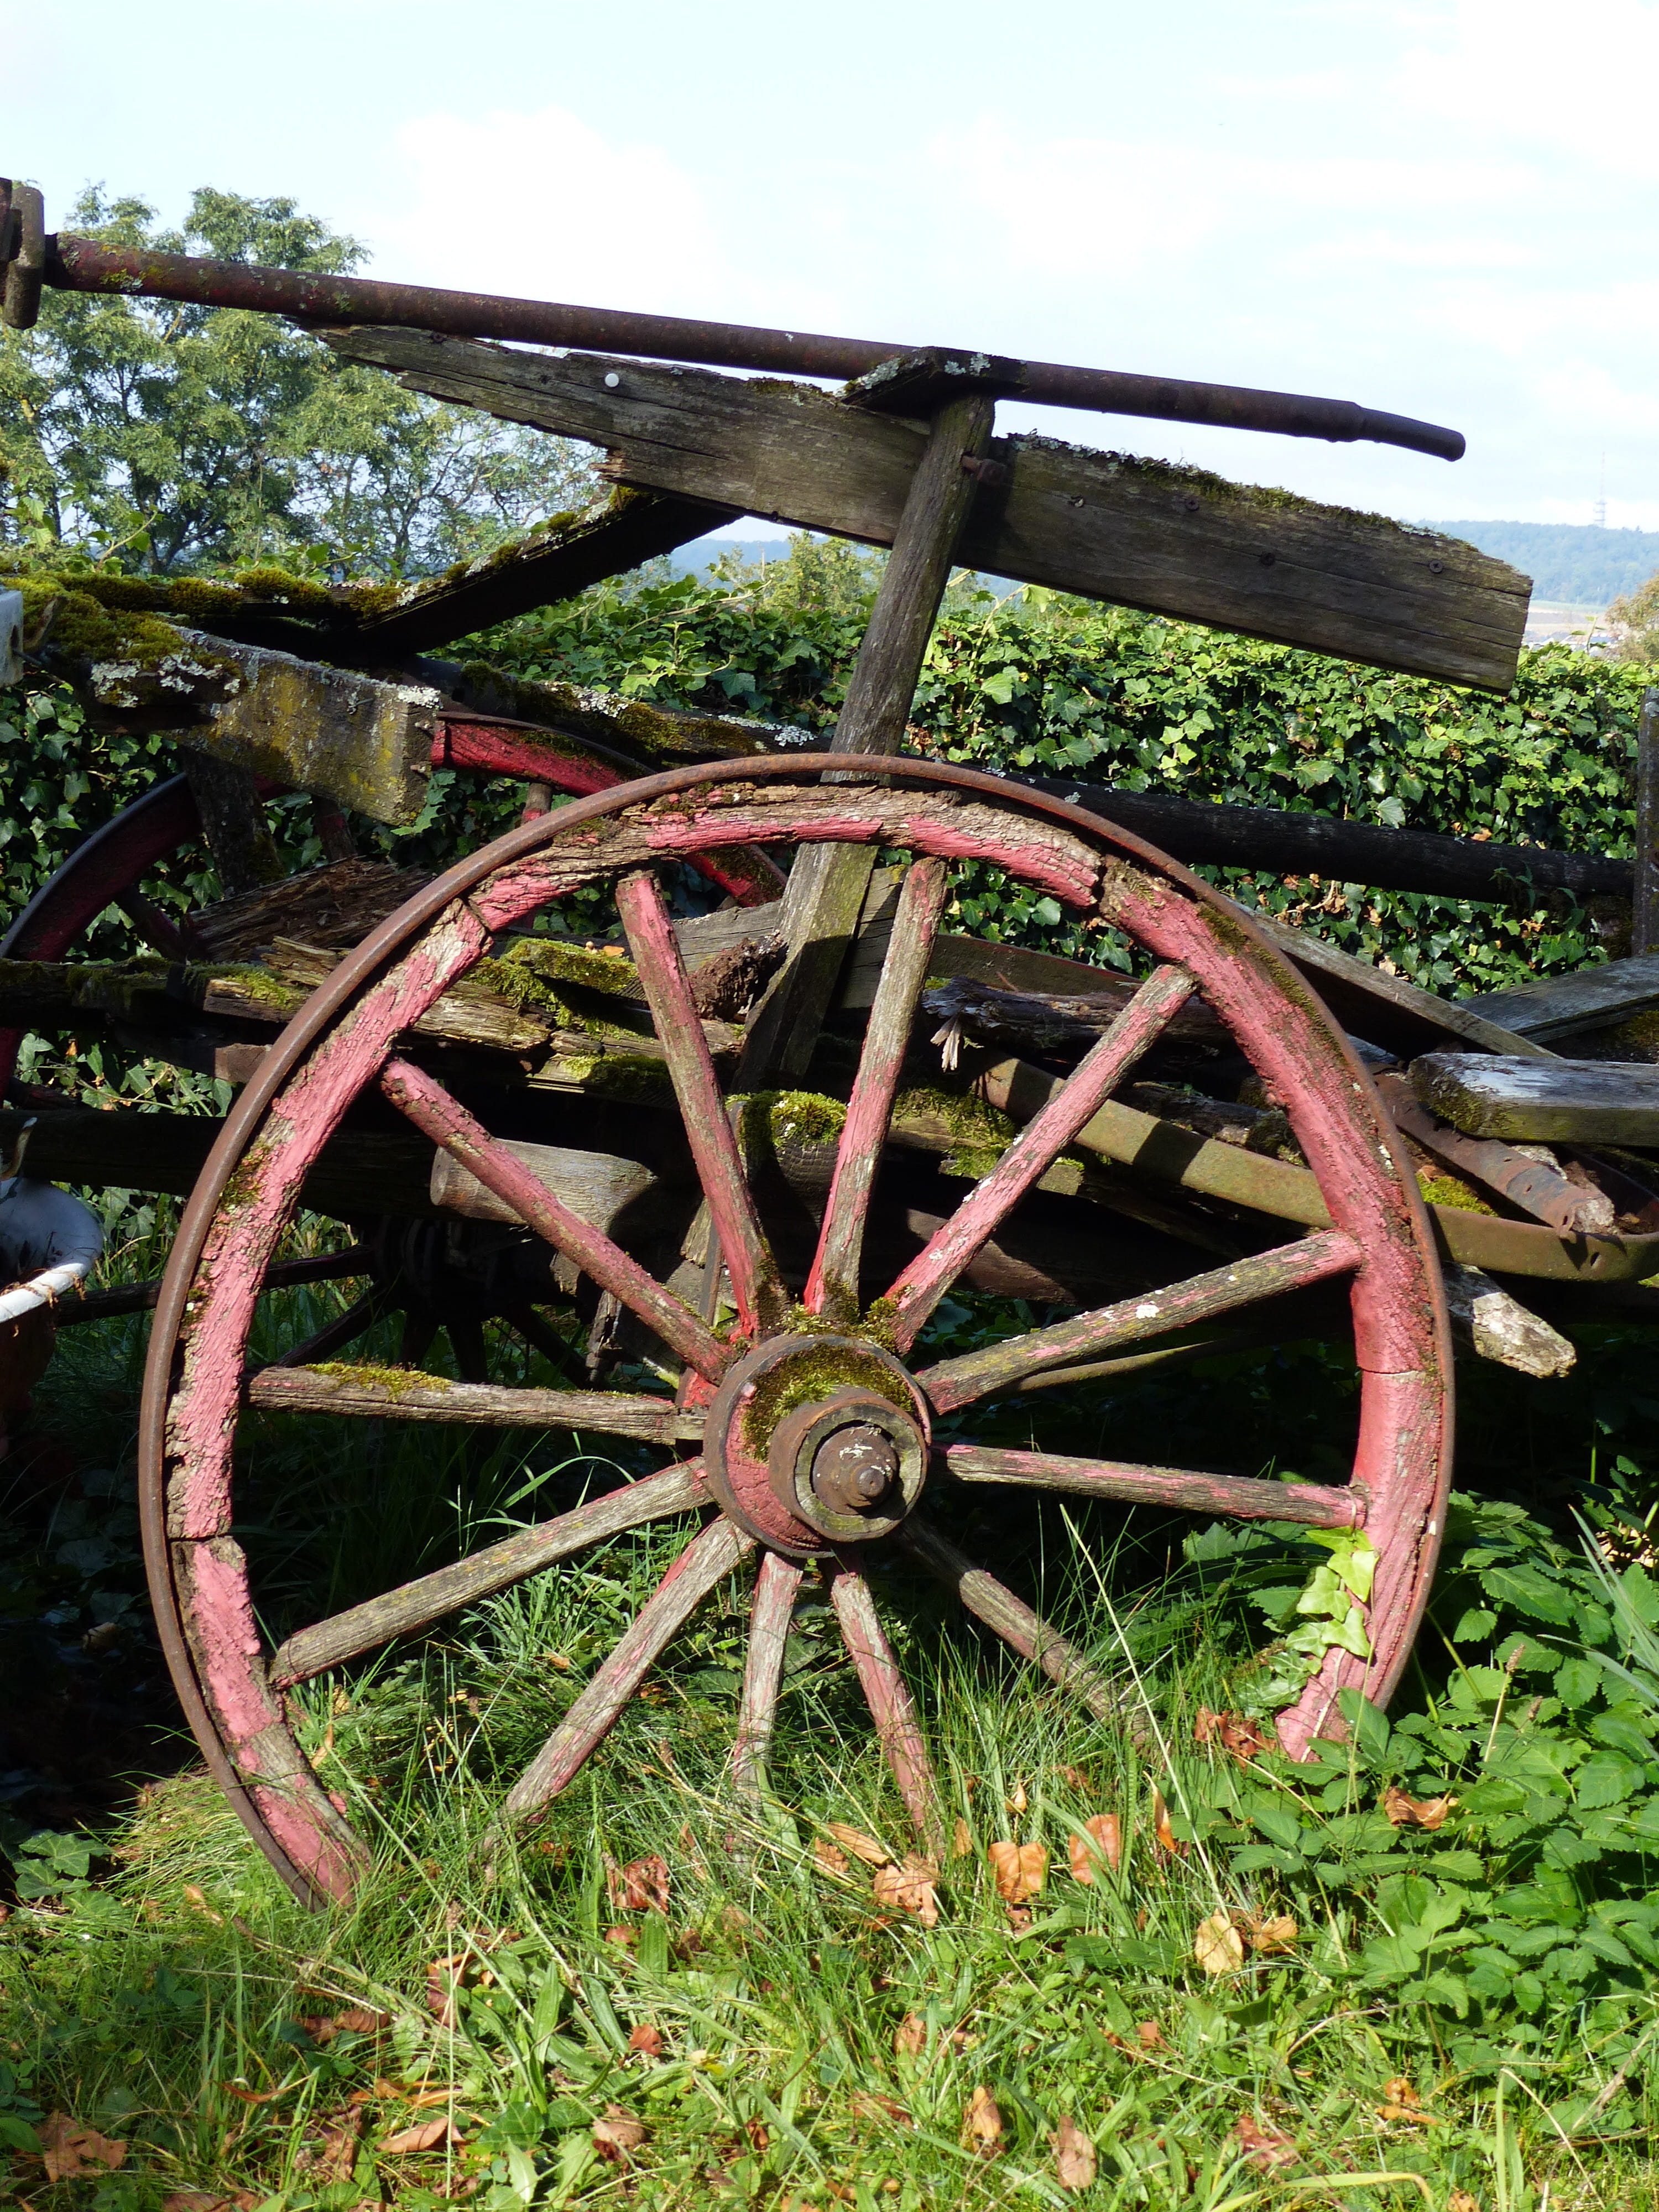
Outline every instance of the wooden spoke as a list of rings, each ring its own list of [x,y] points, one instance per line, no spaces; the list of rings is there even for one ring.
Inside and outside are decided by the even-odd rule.
[[[944,862],[927,860],[910,867],[901,891],[837,1152],[824,1218],[804,1299],[807,1310],[854,1318],[858,1311],[860,1260],[869,1204],[922,984],[926,980],[949,883]]]
[[[931,1852],[940,1853],[943,1843],[937,1784],[910,1695],[877,1615],[872,1595],[863,1572],[842,1559],[830,1582],[830,1594],[846,1647],[854,1662],[887,1759],[915,1827]]]
[[[381,1074],[381,1088],[403,1113],[556,1249],[567,1254],[602,1288],[611,1290],[702,1376],[715,1381],[733,1354],[680,1299],[662,1285],[609,1237],[576,1214],[430,1076],[407,1061],[393,1059]]]
[[[148,1281],[91,1291],[73,1300],[66,1297],[53,1308],[52,1320],[58,1330],[83,1321],[105,1319],[155,1308],[161,1288],[161,1278]],[[371,1257],[366,1248],[357,1245],[338,1254],[325,1254],[295,1261],[276,1263],[265,1271],[261,1287],[265,1291],[325,1280],[363,1276],[370,1271]]]
[[[1151,1291],[921,1370],[915,1379],[938,1412],[954,1409],[1051,1367],[1086,1360],[1139,1340],[1158,1336],[1358,1267],[1363,1256],[1357,1243],[1344,1232],[1327,1230],[1219,1267],[1161,1291]]]
[[[1200,1512],[1328,1527],[1357,1526],[1364,1521],[1366,1499],[1363,1489],[1279,1481],[1015,1450],[951,1445],[939,1455],[951,1474],[961,1481],[1112,1498]]]
[[[616,886],[617,902],[680,1107],[684,1127],[720,1244],[740,1322],[746,1331],[782,1326],[787,1304],[749,1189],[748,1180],[662,895],[653,872],[641,870],[623,877]]]
[[[892,1285],[888,1295],[899,1309],[895,1329],[899,1350],[907,1349],[939,1299],[991,1237],[997,1227],[1096,1112],[1129,1067],[1149,1048],[1197,987],[1185,969],[1165,965],[1143,984],[1056,1094],[1011,1144],[1002,1158]]]
[[[685,1547],[611,1655],[580,1694],[567,1716],[505,1800],[502,1814],[510,1820],[532,1814],[561,1792],[614,1724],[647,1672],[707,1596],[754,1546],[754,1539],[723,1516],[712,1521]]]
[[[401,1369],[411,1370],[419,1370],[436,1338],[440,1325],[435,1315],[425,1308],[406,1310],[400,1340],[398,1364]]]
[[[558,1370],[571,1373],[575,1372],[578,1357],[574,1347],[542,1318],[532,1306],[514,1306],[504,1313],[504,1319],[523,1342]]]
[[[386,1304],[379,1291],[371,1290],[340,1316],[278,1358],[274,1364],[279,1368],[303,1365],[322,1359],[356,1341],[386,1315]]]
[[[488,1385],[489,1375],[485,1341],[482,1324],[476,1317],[452,1316],[446,1320],[445,1324],[463,1383],[480,1387]]]
[[[898,1543],[957,1596],[959,1601],[1024,1658],[1038,1665],[1059,1685],[1079,1695],[1098,1718],[1127,1722],[1133,1739],[1138,1741],[1145,1724],[1066,1639],[994,1577],[976,1566],[929,1524],[913,1514],[898,1534]]]
[[[759,1795],[763,1790],[773,1734],[792,1608],[804,1574],[801,1565],[769,1550],[762,1559],[752,1597],[749,1639],[731,1767],[733,1785],[749,1794]]]
[[[177,922],[135,887],[119,896],[113,902],[132,925],[140,940],[169,961],[185,962],[201,957],[200,940],[188,925]]]
[[[682,1411],[667,1400],[603,1390],[559,1390],[456,1382],[416,1370],[388,1379],[380,1369],[319,1370],[313,1368],[282,1365],[264,1368],[248,1377],[244,1402],[265,1411],[325,1412],[332,1415],[483,1426],[517,1426],[583,1431],[665,1443],[702,1440],[702,1413]]]
[[[268,1670],[272,1686],[281,1689],[321,1674],[403,1634],[421,1631],[449,1613],[481,1601],[605,1538],[650,1521],[686,1511],[705,1500],[700,1462],[690,1461],[586,1503],[555,1519],[522,1530],[503,1541],[298,1632],[275,1653]]]

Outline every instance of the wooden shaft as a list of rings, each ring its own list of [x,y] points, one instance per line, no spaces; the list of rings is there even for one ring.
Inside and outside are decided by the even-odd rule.
[[[244,767],[191,750],[185,755],[185,772],[199,811],[203,832],[218,872],[225,896],[233,896],[280,879],[285,872],[265,819],[263,802],[253,775]]]
[[[802,1566],[770,1550],[763,1555],[757,1578],[750,1613],[749,1638],[731,1766],[733,1785],[748,1794],[758,1796],[763,1789],[775,1725],[786,1646],[794,1600],[803,1577]]]
[[[830,1594],[846,1647],[854,1662],[888,1762],[913,1823],[927,1846],[937,1855],[943,1850],[938,1787],[911,1698],[879,1621],[869,1583],[862,1572],[843,1560],[831,1579]]]
[[[1127,1708],[1071,1644],[996,1577],[975,1565],[929,1524],[913,1514],[899,1530],[896,1541],[957,1595],[959,1601],[1024,1658],[1039,1665],[1056,1682],[1079,1694],[1100,1720],[1123,1720]],[[1136,1716],[1131,1722],[1131,1735],[1138,1741]]]
[[[683,1124],[722,1251],[741,1322],[746,1329],[781,1327],[787,1303],[748,1186],[748,1181],[659,886],[653,872],[643,871],[624,877],[616,886],[616,901],[647,997],[681,1111]]]
[[[423,1629],[445,1615],[486,1598],[562,1559],[626,1529],[694,1508],[705,1499],[700,1462],[672,1468],[587,1503],[551,1521],[520,1531],[501,1542],[295,1633],[274,1655],[269,1669],[271,1685],[279,1689],[311,1678],[399,1636]]]
[[[1359,1489],[1291,1483],[1024,1451],[951,1446],[942,1455],[951,1474],[962,1481],[1097,1496],[1207,1513],[1327,1527],[1357,1526],[1364,1522],[1365,1498]]]
[[[754,1539],[723,1516],[710,1522],[680,1553],[658,1588],[503,1802],[503,1818],[513,1821],[538,1809],[566,1786],[618,1718],[648,1669],[700,1604],[754,1546]]]
[[[514,1210],[521,1220],[574,1261],[602,1288],[611,1290],[673,1350],[708,1379],[715,1379],[730,1362],[731,1351],[678,1299],[609,1238],[566,1206],[432,1078],[407,1061],[392,1060],[383,1073],[380,1088],[410,1120]]]
[[[839,1143],[834,1175],[817,1251],[803,1299],[809,1311],[857,1316],[860,1272],[868,1208],[922,985],[927,975],[949,882],[944,863],[933,860],[918,862],[906,873]]]
[[[1659,839],[1659,688],[1650,688],[1644,695],[1638,720],[1636,782],[1636,819],[1632,951],[1638,954],[1659,949],[1659,853],[1656,853],[1656,841]]]
[[[1342,1231],[1327,1231],[1226,1265],[1158,1291],[1150,1292],[934,1365],[915,1377],[937,1412],[951,1411],[1047,1368],[1085,1359],[1138,1340],[1161,1335],[1358,1267],[1363,1256],[1359,1245]]]
[[[1127,1070],[1156,1040],[1196,988],[1193,977],[1181,968],[1162,967],[1145,983],[1053,1097],[1030,1122],[950,1220],[893,1284],[887,1295],[897,1308],[896,1348],[906,1351],[939,1299],[1008,1214],[1099,1109]]]
[[[590,1431],[664,1443],[702,1441],[702,1416],[678,1409],[670,1401],[621,1392],[565,1390],[461,1383],[417,1370],[324,1370],[300,1364],[265,1368],[247,1378],[244,1401],[253,1408],[275,1412],[319,1412],[339,1416],[483,1426],[517,1426]]]
[[[979,486],[969,464],[977,464],[988,441],[994,418],[994,398],[979,392],[950,402],[938,412],[907,492],[887,564],[836,726],[836,750],[888,756],[899,750],[957,540]],[[784,923],[790,957],[751,1022],[738,1081],[746,1088],[799,1079],[806,1068],[848,948],[856,931],[877,858],[874,849],[833,844],[798,849],[784,899]]]

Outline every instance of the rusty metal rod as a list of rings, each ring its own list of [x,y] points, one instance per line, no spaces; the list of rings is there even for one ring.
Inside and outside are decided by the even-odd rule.
[[[397,325],[455,336],[629,355],[823,378],[854,379],[915,346],[552,303],[119,247],[71,234],[46,237],[44,280],[53,289],[167,299],[200,305],[279,313],[310,325]],[[1341,441],[1370,441],[1455,460],[1464,453],[1465,439],[1454,430],[1342,401],[1187,380],[1035,362],[1024,364],[1018,397],[1036,404]]]

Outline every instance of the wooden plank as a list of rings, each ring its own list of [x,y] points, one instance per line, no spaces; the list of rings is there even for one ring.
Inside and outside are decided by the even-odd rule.
[[[1371,663],[1502,691],[1514,681],[1530,586],[1518,572],[1456,541],[1379,519],[1231,484],[1200,472],[1028,436],[994,441],[990,455],[1009,471],[1004,485],[981,494],[958,552],[964,562],[993,573]],[[858,409],[810,386],[592,356],[552,356],[404,330],[357,330],[324,333],[344,357],[390,368],[410,388],[606,447],[614,479],[731,505],[746,513],[890,545],[926,438],[922,427]]]
[[[1627,1018],[1659,1005],[1659,951],[1649,951],[1498,993],[1482,994],[1458,1001],[1458,1005],[1518,1036],[1538,1040],[1558,1038]]]
[[[1650,688],[1644,694],[1638,726],[1635,860],[1632,903],[1632,952],[1639,955],[1659,950],[1659,689]]]
[[[1415,1060],[1410,1072],[1417,1097],[1429,1110],[1469,1136],[1511,1141],[1659,1144],[1659,1066],[1558,1059],[1546,1061],[1512,1056],[1436,1054]]]

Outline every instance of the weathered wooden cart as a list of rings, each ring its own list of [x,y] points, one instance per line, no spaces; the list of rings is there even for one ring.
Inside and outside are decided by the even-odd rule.
[[[295,1740],[284,1694],[628,1528],[680,1516],[685,1547],[505,1799],[507,1817],[530,1817],[568,1783],[696,1607],[747,1560],[754,1579],[732,1776],[761,1785],[802,1577],[821,1574],[903,1798],[924,1838],[939,1817],[927,1748],[872,1596],[869,1547],[896,1547],[1009,1644],[1105,1713],[1115,1693],[1058,1633],[944,1533],[926,1493],[957,1484],[1059,1492],[1364,1534],[1371,1583],[1350,1649],[1334,1644],[1278,1726],[1292,1753],[1340,1729],[1339,1692],[1385,1702],[1407,1658],[1437,1555],[1449,1468],[1453,1301],[1484,1349],[1544,1373],[1571,1348],[1490,1277],[1632,1285],[1659,1268],[1659,1209],[1624,1146],[1659,1139],[1629,1101],[1646,1071],[1619,1070],[1626,1120],[1541,1129],[1588,1148],[1539,1160],[1514,1147],[1565,1080],[1541,1035],[1659,1000],[1659,961],[1600,969],[1532,1006],[1448,1004],[1235,906],[1174,859],[1300,862],[1351,879],[1491,892],[1506,872],[1589,891],[1628,886],[1619,864],[969,773],[901,751],[921,658],[953,562],[1465,684],[1507,689],[1525,623],[1526,580],[1458,543],[1174,469],[992,431],[999,397],[1461,452],[1456,434],[1335,403],[221,265],[46,235],[38,194],[0,187],[9,321],[29,322],[43,283],[283,312],[415,388],[602,446],[613,498],[459,574],[396,589],[103,580],[17,597],[15,649],[76,680],[94,715],[175,734],[192,766],[86,840],[0,943],[3,1041],[92,1028],[237,1086],[226,1117],[87,1112],[20,1092],[4,1119],[9,1152],[30,1120],[26,1177],[176,1192],[188,1201],[160,1285],[87,1296],[82,1313],[155,1305],[142,1419],[142,1512],[153,1601],[175,1685],[207,1759],[259,1844],[302,1896],[348,1894],[366,1846]],[[748,512],[892,549],[830,752],[797,731],[670,710],[428,658],[443,643],[623,571]],[[236,1526],[238,1422],[252,1411],[579,1431],[659,1444],[661,1469],[265,1648]],[[1360,1382],[1350,1480],[1315,1485],[999,1448],[975,1439],[975,1411],[1017,1394],[1306,1335],[1349,1337]],[[434,764],[526,786],[521,825],[428,881],[356,856],[349,821],[411,822]],[[952,868],[984,863],[1129,940],[1140,980],[945,931]],[[951,1358],[927,1349],[927,1321],[955,1284],[1036,1300],[1063,1316]],[[363,1286],[339,1321],[261,1364],[249,1336],[272,1287],[331,1274]],[[210,847],[226,896],[181,928],[144,896],[144,871],[191,838]],[[310,793],[329,862],[275,881],[261,795]],[[160,957],[111,969],[69,957],[112,903]],[[486,1322],[516,1331],[569,1385],[529,1389],[493,1376]],[[345,1224],[351,1242],[319,1259],[281,1257],[301,1205]],[[333,1357],[393,1312],[404,1316],[398,1368],[349,1367]],[[1424,1159],[1487,1192],[1492,1212],[1425,1206]],[[852,379],[843,390],[717,374],[693,362]],[[442,1329],[459,1380],[422,1365]]]

